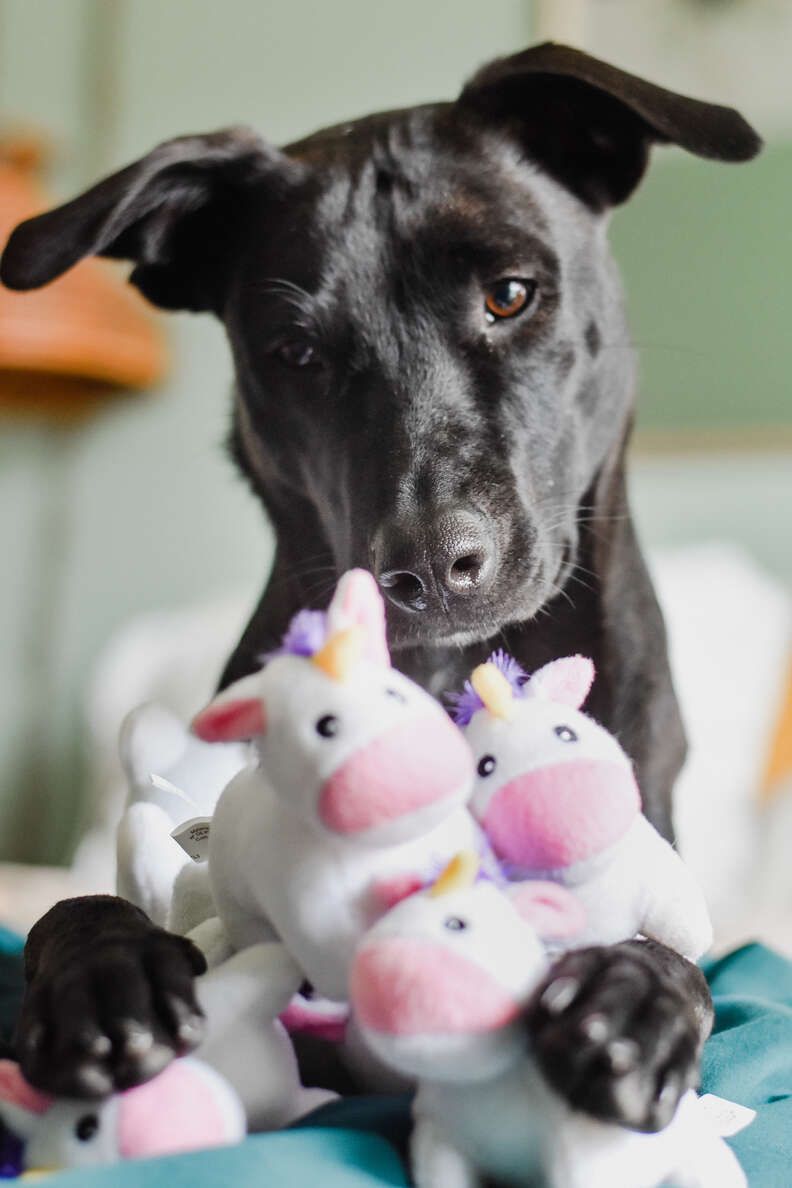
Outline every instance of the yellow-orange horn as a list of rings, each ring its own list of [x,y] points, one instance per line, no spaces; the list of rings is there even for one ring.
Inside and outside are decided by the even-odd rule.
[[[346,681],[350,673],[362,657],[365,646],[365,629],[358,624],[334,633],[326,642],[320,650],[311,657],[313,663],[330,678],[340,682]]]
[[[479,857],[474,851],[466,850],[458,853],[447,865],[435,881],[428,893],[430,897],[438,897],[473,885],[478,874],[480,863]]]
[[[508,720],[512,717],[515,705],[513,689],[504,674],[491,662],[486,662],[476,667],[471,674],[471,685],[489,711],[493,716]]]

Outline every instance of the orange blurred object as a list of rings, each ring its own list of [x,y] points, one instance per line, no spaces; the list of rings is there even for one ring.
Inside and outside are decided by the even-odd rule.
[[[89,415],[124,389],[148,387],[161,379],[166,369],[167,357],[164,338],[137,292],[123,282],[112,265],[96,260],[84,260],[59,279],[41,289],[23,293],[11,292],[0,285],[0,416],[41,417],[67,422]],[[0,244],[4,244],[15,224],[54,205],[37,179],[42,156],[42,144],[33,137],[0,140]]]
[[[762,800],[766,802],[772,801],[778,794],[788,790],[792,781],[792,659],[790,659],[784,697],[780,712],[778,716],[761,788]]]

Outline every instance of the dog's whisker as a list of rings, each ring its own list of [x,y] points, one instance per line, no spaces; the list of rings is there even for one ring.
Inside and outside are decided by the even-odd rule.
[[[582,573],[597,579],[599,579],[601,575],[596,571],[589,568],[581,564],[576,563],[572,572],[578,573]]]
[[[621,522],[631,518],[626,514],[605,515],[597,513],[589,516],[581,516],[576,518],[575,524],[610,523]]]
[[[307,600],[318,597],[317,591],[322,584],[327,587],[328,583],[315,581],[306,585],[305,579],[313,577],[327,577],[329,581],[329,588],[331,592],[338,575],[336,565],[329,565],[324,567],[319,567],[305,571],[301,570],[294,574],[285,574],[278,578],[271,579],[269,589],[278,592],[295,584],[299,587],[301,596]]]
[[[553,584],[550,588],[550,593],[552,597],[562,597],[566,600],[574,612],[575,609],[575,604],[571,596],[565,588],[561,585]]]
[[[573,573],[567,579],[568,582],[572,582],[589,592],[596,592],[596,586],[579,577]]]
[[[329,575],[335,576],[337,572],[336,566],[332,564],[317,566],[300,571],[296,576],[299,581],[302,582],[310,578],[320,576],[325,577]]]
[[[627,342],[622,343],[602,344],[601,350],[625,350],[634,352],[663,351],[701,358],[712,358],[712,352],[703,350],[686,344],[663,342],[648,340],[638,340],[631,343]]]
[[[311,579],[301,581],[301,587],[306,597],[318,597],[318,591],[325,589],[332,590],[336,582],[336,573],[329,571],[319,572]]]
[[[313,560],[309,559],[304,565],[301,565],[282,579],[291,582],[300,580],[311,575],[316,572],[325,572],[336,571],[336,567],[334,563],[329,562],[324,565],[319,565],[320,557],[318,557]]]

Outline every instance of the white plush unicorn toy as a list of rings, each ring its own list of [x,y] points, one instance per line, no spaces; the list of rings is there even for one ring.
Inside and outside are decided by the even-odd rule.
[[[148,1157],[242,1141],[247,1131],[277,1130],[336,1097],[332,1092],[302,1087],[294,1049],[278,1017],[291,998],[296,967],[281,943],[260,943],[234,955],[198,980],[196,994],[207,1021],[205,1038],[194,1056],[176,1060],[149,1082],[95,1103],[38,1093],[25,1080],[15,1062],[0,1060],[0,1119],[11,1134],[0,1138],[0,1181],[6,1174],[109,1163],[122,1159]]]
[[[165,926],[169,921],[175,881],[192,860],[173,836],[174,829],[193,819],[210,816],[224,787],[245,764],[247,753],[243,745],[211,746],[196,738],[176,715],[164,705],[146,703],[129,712],[123,723],[119,741],[120,759],[129,785],[126,805],[117,829],[117,894],[142,908],[155,923]],[[195,904],[195,889],[191,896],[189,924],[205,910],[212,914],[203,895],[200,904]],[[182,931],[184,920],[172,920],[175,931]]]
[[[581,909],[570,893],[556,884],[522,883],[503,891],[479,877],[476,854],[459,855],[430,889],[414,894],[390,910],[362,939],[351,970],[351,1002],[363,1038],[380,1059],[419,1079],[411,1151],[415,1188],[476,1188],[486,1175],[522,1188],[539,1181],[551,1188],[654,1188],[667,1182],[683,1188],[746,1188],[746,1179],[731,1149],[717,1134],[703,1106],[691,1090],[683,1096],[671,1122],[659,1133],[638,1133],[575,1112],[549,1088],[530,1051],[522,1014],[549,967],[542,938],[566,937],[583,923]]]
[[[571,889],[585,911],[587,924],[575,940],[576,946],[619,942],[640,934],[665,944],[691,960],[697,960],[712,942],[712,929],[703,893],[683,861],[641,813],[641,800],[630,761],[612,734],[580,711],[595,676],[592,661],[578,655],[553,661],[528,677],[512,658],[501,652],[475,669],[463,693],[453,697],[456,719],[473,751],[477,774],[470,807],[511,880],[550,879]]]
[[[213,899],[231,950],[278,936],[318,994],[331,1000],[346,1001],[349,965],[357,942],[366,930],[396,899],[431,880],[456,850],[485,846],[479,830],[466,808],[474,774],[470,749],[437,701],[391,666],[385,636],[384,606],[373,576],[357,569],[342,577],[326,614],[302,611],[294,620],[280,653],[269,659],[262,671],[229,687],[195,718],[192,730],[205,741],[252,740],[259,764],[240,773],[221,795],[211,826],[208,863]]]
[[[151,1157],[239,1142],[245,1137],[245,1115],[238,1097],[223,1078],[199,1059],[185,1058],[172,1062],[162,1073],[146,1083],[98,1102],[62,1098],[56,1099],[29,1086],[15,1062],[0,1059],[0,1118],[8,1130],[0,1142],[0,1165],[3,1177],[22,1174],[26,1177],[62,1169],[106,1164],[122,1159]]]

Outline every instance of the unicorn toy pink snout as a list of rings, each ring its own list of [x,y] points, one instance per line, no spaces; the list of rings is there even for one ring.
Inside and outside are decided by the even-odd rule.
[[[422,713],[412,715],[375,738],[343,763],[322,785],[319,803],[319,814],[323,824],[335,832],[351,835],[388,825],[434,805],[443,806],[456,791],[470,787],[473,772],[470,751],[460,733],[445,716],[437,713],[434,706],[427,702]],[[426,813],[421,824],[426,826]]]
[[[572,895],[555,885],[538,882],[506,894],[487,879],[479,879],[479,860],[473,853],[458,854],[429,889],[413,895],[392,909],[366,934],[355,955],[350,978],[350,997],[355,1017],[368,1044],[385,1060],[409,1075],[467,1080],[489,1075],[502,1060],[514,1058],[514,1024],[548,964],[540,937],[565,935],[580,930],[584,917]]]
[[[385,937],[366,945],[355,962],[352,985],[358,1021],[366,1027],[391,1036],[415,1036],[490,1031],[510,1023],[519,1012],[519,1000],[466,955],[455,953],[450,946],[428,944],[421,938]],[[460,917],[450,916],[442,924],[446,929],[459,930],[470,925]],[[403,985],[406,975],[410,978],[409,994],[403,997],[393,988]]]
[[[554,764],[527,772],[505,782],[489,799],[483,814],[482,824],[498,856],[514,867],[538,871],[549,871],[583,861],[604,850],[624,835],[640,809],[640,798],[635,780],[628,766],[611,760],[599,759],[582,759]]]
[[[641,810],[640,796],[630,762],[613,736],[579,710],[594,677],[593,664],[582,656],[552,662],[528,679],[507,656],[497,654],[474,671],[464,694],[457,698],[457,718],[474,753],[477,775],[470,809],[483,826],[498,856],[517,871],[546,872],[568,867],[597,855],[623,837]]]

